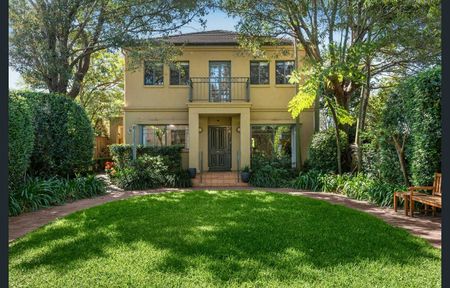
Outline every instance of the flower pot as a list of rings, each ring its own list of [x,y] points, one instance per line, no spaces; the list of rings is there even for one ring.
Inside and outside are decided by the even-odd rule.
[[[195,178],[196,176],[196,168],[188,168],[188,172],[190,176],[190,178]]]
[[[247,183],[249,182],[250,174],[250,172],[241,172],[241,178],[242,182]]]

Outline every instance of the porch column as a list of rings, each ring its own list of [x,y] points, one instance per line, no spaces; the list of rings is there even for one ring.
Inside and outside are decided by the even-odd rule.
[[[251,143],[250,124],[250,110],[248,109],[245,111],[240,113],[240,145],[241,161],[241,165],[240,169],[244,168],[246,165],[250,166],[250,153],[251,148],[250,141]]]
[[[190,111],[189,112],[189,168],[196,168],[198,173],[200,168],[199,163],[199,116],[198,112]]]

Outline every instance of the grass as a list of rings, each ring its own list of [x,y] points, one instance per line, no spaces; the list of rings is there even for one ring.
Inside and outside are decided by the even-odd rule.
[[[182,193],[175,192],[131,198],[127,200],[117,201],[75,213],[52,223],[14,242],[10,247],[10,287],[261,287],[418,287],[425,283],[431,287],[441,287],[440,250],[433,248],[426,242],[401,229],[395,228],[370,215],[341,206],[303,197],[255,191],[198,191]]]

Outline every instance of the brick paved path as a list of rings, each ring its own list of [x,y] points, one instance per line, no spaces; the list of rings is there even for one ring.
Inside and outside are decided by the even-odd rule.
[[[441,248],[441,218],[426,216],[419,216],[412,218],[404,215],[403,211],[395,212],[390,208],[382,208],[363,201],[354,200],[341,195],[321,192],[309,192],[282,188],[278,189],[268,188],[234,187],[230,189],[269,191],[294,195],[300,195],[330,202],[330,203],[343,205],[348,207],[366,212],[379,218],[394,226],[400,227],[409,231],[413,234],[428,240],[433,246]],[[194,191],[191,189],[158,189],[143,191],[123,191],[114,187],[110,187],[108,194],[94,198],[81,200],[63,205],[22,214],[21,215],[9,218],[9,240],[10,242],[54,220],[65,216],[76,211],[109,202],[134,196],[151,194],[174,191]],[[227,187],[202,187],[202,189],[214,189],[227,190]]]

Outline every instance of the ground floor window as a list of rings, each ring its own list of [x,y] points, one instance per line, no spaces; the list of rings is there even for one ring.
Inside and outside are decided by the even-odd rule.
[[[179,145],[177,144],[183,145],[188,149],[189,142],[188,138],[189,136],[188,129],[188,125],[173,125],[141,125],[141,144],[145,146],[156,146]]]
[[[291,157],[294,166],[295,162],[295,125],[251,125],[251,138],[252,154],[256,153],[264,155],[269,157],[282,156],[287,156]]]

